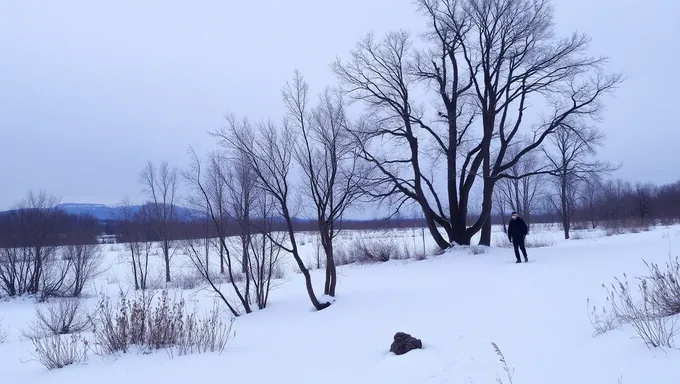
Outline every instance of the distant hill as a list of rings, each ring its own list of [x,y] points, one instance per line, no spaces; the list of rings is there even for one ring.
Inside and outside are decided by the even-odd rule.
[[[110,221],[121,217],[123,212],[121,206],[111,206],[100,204],[74,203],[65,203],[58,206],[58,207],[66,212],[66,213],[74,215],[84,215],[88,214],[101,221]],[[190,209],[178,206],[177,209],[180,217],[195,218],[203,216],[199,213]],[[141,205],[134,205],[130,208],[135,212],[141,208]]]
[[[101,204],[68,203],[58,205],[59,208],[72,215],[84,215],[88,214],[102,221],[106,221],[115,219],[121,211],[121,208],[117,207],[113,207]],[[139,209],[139,206],[135,206],[135,211]]]
[[[100,221],[111,221],[119,219],[123,216],[123,207],[119,206],[112,206],[101,204],[77,203],[64,203],[57,206],[68,214],[77,216],[82,215],[89,215]],[[196,219],[203,219],[206,217],[204,213],[184,207],[177,206],[179,217],[187,220]],[[296,224],[311,223],[310,219],[295,217],[291,220]],[[142,205],[132,205],[130,207],[134,213],[141,209]],[[11,211],[0,211],[0,215],[11,212]],[[283,217],[275,221],[283,223]]]

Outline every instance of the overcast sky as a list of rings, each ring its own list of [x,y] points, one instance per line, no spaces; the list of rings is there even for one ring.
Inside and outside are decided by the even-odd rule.
[[[311,84],[313,92],[336,82],[328,66],[338,55],[346,56],[357,40],[371,30],[379,34],[398,28],[422,30],[424,23],[409,0],[343,0],[178,1],[0,0],[0,211],[23,198],[29,189],[44,189],[67,202],[116,204],[126,195],[136,202],[141,200],[138,174],[147,160],[166,161],[179,166],[186,164],[189,144],[201,153],[214,147],[206,132],[224,125],[223,114],[229,111],[252,118],[280,118],[282,111],[280,88],[298,67]],[[627,76],[615,99],[609,99],[601,128],[608,134],[607,146],[601,152],[604,159],[625,164],[617,176],[634,181],[670,182],[680,178],[680,166],[677,160],[680,131],[677,102],[680,37],[680,3],[676,0],[554,0],[559,32],[583,31],[593,38],[592,54],[611,56],[609,68]]]

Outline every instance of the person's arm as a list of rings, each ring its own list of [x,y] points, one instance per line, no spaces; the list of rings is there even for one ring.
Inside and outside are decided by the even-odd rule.
[[[509,223],[508,228],[508,238],[510,242],[511,240],[511,229],[512,227]]]

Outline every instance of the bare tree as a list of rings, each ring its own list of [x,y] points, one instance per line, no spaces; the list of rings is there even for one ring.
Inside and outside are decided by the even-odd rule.
[[[612,91],[621,80],[621,75],[602,75],[602,69],[605,59],[585,56],[589,41],[586,37],[575,33],[565,39],[556,39],[553,24],[553,10],[549,0],[471,0],[463,8],[479,38],[470,45],[463,41],[465,48],[463,53],[470,72],[481,69],[480,76],[473,77],[476,98],[480,105],[483,131],[482,147],[484,184],[484,201],[480,218],[484,223],[480,243],[489,245],[491,229],[489,218],[492,193],[496,182],[505,177],[513,178],[507,171],[524,156],[539,148],[545,140],[571,120],[596,119],[601,108],[601,96]],[[504,155],[515,143],[520,144],[522,123],[526,117],[528,98],[545,100],[552,109],[528,137],[528,142],[508,161]],[[492,160],[489,148],[496,147],[497,156]],[[550,169],[531,173],[549,173]]]
[[[598,161],[594,158],[597,152],[597,147],[603,144],[604,135],[598,129],[581,124],[569,124],[565,123],[557,129],[550,139],[553,148],[544,148],[545,157],[549,162],[552,169],[557,191],[557,198],[552,201],[561,218],[565,239],[569,239],[569,233],[573,219],[573,213],[578,202],[582,196],[581,192],[588,178],[598,177],[614,170],[616,168],[609,163]]]
[[[56,293],[56,289],[60,288],[67,271],[59,262],[57,252],[63,230],[60,226],[61,221],[66,214],[58,208],[58,199],[43,192],[35,193],[31,191],[26,198],[8,214],[9,227],[0,236],[0,287],[7,295],[12,296],[27,294],[39,294],[43,297]]]
[[[228,187],[223,181],[222,165],[225,161],[219,153],[214,153],[210,155],[210,163],[211,171],[207,174],[214,179],[210,181],[209,185],[212,189],[212,194],[214,197],[214,210],[216,213],[216,218],[222,227],[226,226],[228,218]],[[218,240],[217,243],[217,248],[219,249],[220,267],[220,273],[225,275],[226,249],[224,243]],[[212,216],[207,206],[202,209],[204,209],[209,220],[212,222]]]
[[[603,227],[611,234],[621,233],[644,230],[657,223],[665,225],[670,225],[678,221],[680,217],[680,181],[663,185],[656,185],[649,183],[632,183],[621,179],[607,180],[602,180],[596,175],[585,179],[583,197],[575,211],[579,216],[591,222],[592,228]]]
[[[101,246],[92,244],[73,244],[63,247],[63,258],[70,261],[72,267],[70,271],[68,286],[68,295],[74,297],[79,297],[81,296],[86,284],[99,276],[103,273],[102,264],[103,260]]]
[[[525,156],[512,167],[509,169],[508,174],[513,178],[505,178],[499,181],[497,194],[503,195],[507,206],[502,207],[498,210],[503,212],[503,209],[508,207],[514,211],[518,212],[529,224],[532,220],[532,216],[534,205],[543,190],[543,174],[533,174],[536,170],[541,168],[541,160],[536,153],[530,153]],[[515,155],[513,149],[507,153],[511,156]]]
[[[554,38],[553,12],[548,0],[418,0],[419,9],[429,18],[431,51],[414,53],[407,32],[391,33],[377,45],[370,36],[359,44],[349,65],[337,63],[333,66],[353,97],[366,103],[379,121],[362,133],[362,155],[382,171],[383,196],[397,194],[416,201],[422,208],[432,236],[442,249],[453,243],[469,244],[471,237],[481,230],[480,243],[488,245],[490,241],[490,217],[494,187],[499,179],[514,178],[509,171],[522,157],[535,150],[566,121],[575,118],[595,118],[600,110],[602,97],[613,90],[622,78],[618,75],[603,75],[601,68],[606,60],[584,56],[589,39],[576,34],[564,39]],[[447,183],[443,193],[437,190],[423,163],[423,148],[428,141],[437,147],[446,160]],[[417,80],[426,81],[441,99],[434,117],[428,118],[425,109],[417,107],[412,97]],[[470,193],[476,180],[481,175],[483,182],[483,197],[479,216],[470,227],[466,226]],[[546,101],[551,110],[543,115],[529,133],[526,125],[529,98]],[[393,154],[404,152],[371,144],[372,139],[408,146],[408,156],[400,158]],[[507,156],[508,149],[523,142],[514,157]],[[437,227],[444,229],[448,239],[440,234]],[[550,173],[549,168],[532,173]]]
[[[249,243],[250,250],[248,267],[250,271],[249,275],[252,279],[255,296],[258,308],[262,309],[267,306],[270,291],[273,287],[272,282],[275,278],[283,276],[280,270],[280,261],[282,253],[282,249],[276,244],[280,244],[286,241],[286,232],[274,231],[275,218],[272,214],[275,207],[273,198],[267,194],[257,193],[257,198],[254,203],[258,218],[258,229],[256,233],[252,233]]]
[[[130,263],[135,290],[146,290],[147,286],[149,267],[149,258],[153,244],[149,238],[150,226],[148,218],[147,211],[143,208],[137,211],[126,197],[120,207],[120,236],[125,245],[126,250],[130,257]]]
[[[658,189],[652,183],[645,183],[645,184],[638,182],[635,186],[636,207],[637,205],[636,213],[637,211],[641,224],[647,226],[651,224],[653,215],[652,208],[652,202],[657,194]]]
[[[365,170],[360,164],[356,144],[348,130],[349,124],[341,94],[327,89],[320,95],[318,104],[313,110],[309,110],[308,86],[299,72],[295,71],[294,79],[284,87],[283,96],[291,126],[295,127],[300,139],[294,150],[295,157],[304,175],[305,195],[311,201],[315,211],[313,215],[317,224],[321,242],[326,258],[326,276],[323,294],[335,296],[337,276],[333,250],[333,242],[339,232],[338,221],[362,193]]]
[[[355,100],[364,102],[374,116],[374,120],[352,130],[362,158],[376,167],[380,172],[369,180],[372,187],[367,192],[375,198],[388,199],[399,196],[394,203],[398,209],[408,200],[413,200],[421,207],[427,226],[434,239],[441,248],[449,247],[449,242],[437,231],[437,226],[448,226],[448,221],[433,182],[422,165],[422,155],[419,149],[419,139],[416,134],[411,96],[416,79],[408,71],[411,42],[407,32],[388,33],[382,42],[376,42],[370,34],[358,44],[357,48],[352,52],[352,59],[347,65],[337,61],[333,66],[336,73],[346,85],[349,93]],[[408,146],[408,151],[397,150],[402,145]],[[403,156],[396,155],[404,152]]]
[[[601,188],[601,180],[598,174],[592,174],[584,179],[584,186],[582,191],[584,208],[587,213],[587,217],[590,222],[591,228],[593,229],[597,228],[598,218],[598,214],[597,205],[599,197],[599,193]]]
[[[494,191],[494,207],[498,216],[501,218],[502,229],[504,233],[507,233],[507,212],[506,210],[509,205],[508,198],[502,188]]]
[[[299,137],[287,123],[280,129],[271,122],[264,122],[254,127],[247,120],[239,121],[234,116],[228,116],[228,126],[212,133],[229,152],[243,154],[256,175],[257,188],[275,201],[277,214],[283,221],[287,232],[289,245],[280,242],[272,236],[268,237],[279,247],[292,255],[305,279],[305,286],[311,302],[318,311],[331,305],[327,302],[320,302],[315,294],[310,273],[301,258],[295,236],[294,219],[294,212],[291,200],[292,188],[290,176],[293,163],[293,149]]]
[[[255,205],[256,200],[260,197],[261,191],[256,190],[256,177],[252,168],[243,152],[239,151],[234,151],[232,155],[226,158],[225,168],[220,168],[219,176],[225,185],[229,200],[228,205],[230,209],[230,215],[236,224],[241,253],[240,261],[241,265],[241,271],[245,276],[246,285],[245,289],[247,301],[250,299],[251,267],[249,267],[253,226],[251,219]]]
[[[211,156],[210,165],[204,173],[201,161],[192,148],[190,152],[192,159],[191,167],[182,173],[196,196],[194,200],[202,206],[201,211],[206,212],[214,227],[217,239],[224,252],[229,282],[246,314],[252,312],[248,290],[240,287],[237,283],[234,273],[233,255],[227,244],[228,231],[226,218],[227,214],[226,209],[230,204],[229,200],[223,200],[227,195],[221,192],[226,191],[226,187],[216,185],[225,183],[225,163],[221,162],[214,152]],[[241,309],[222,292],[214,275],[210,273],[208,254],[195,246],[195,242],[185,242],[186,248],[193,263],[201,275],[208,283],[214,292],[227,306],[234,316],[241,316]]]
[[[172,246],[170,228],[172,222],[177,220],[178,216],[177,208],[175,204],[177,189],[177,170],[170,168],[167,162],[162,162],[158,169],[150,160],[140,174],[140,181],[144,187],[144,192],[148,195],[151,200],[152,206],[151,214],[154,221],[154,231],[160,240],[165,264],[165,276],[166,282],[171,282],[170,267],[170,263],[172,255]]]

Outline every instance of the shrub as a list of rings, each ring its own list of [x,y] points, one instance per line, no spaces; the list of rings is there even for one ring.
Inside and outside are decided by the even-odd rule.
[[[368,240],[358,239],[353,242],[348,251],[352,260],[355,262],[364,263],[386,262],[390,260],[399,258],[397,243],[392,239],[383,241],[375,240]]]
[[[172,287],[183,290],[189,290],[194,289],[206,283],[205,278],[197,271],[193,270],[192,272],[184,272],[176,273],[173,277],[172,282],[168,285]]]
[[[525,240],[525,246],[528,248],[538,248],[545,247],[554,246],[555,244],[554,240],[546,235],[537,236],[535,235],[529,235]]]
[[[487,247],[479,245],[473,245],[469,247],[470,253],[474,255],[484,254],[488,252],[488,251]]]
[[[661,315],[666,316],[670,316],[680,314],[680,261],[676,256],[675,260],[671,258],[666,264],[666,270],[662,271],[657,264],[644,262],[650,271],[650,276],[646,279],[652,282],[650,298],[653,304],[658,310]]]
[[[528,248],[536,248],[547,247],[555,245],[555,241],[548,235],[544,234],[529,234],[525,239],[525,246]],[[507,235],[501,235],[503,236],[493,237],[492,242],[493,247],[504,248],[512,248],[513,246],[512,242],[508,241]]]
[[[234,320],[231,316],[229,323],[225,323],[222,318],[222,314],[215,302],[211,311],[207,313],[204,317],[196,319],[195,314],[192,314],[190,319],[187,323],[187,331],[182,333],[176,348],[178,354],[183,355],[197,353],[216,352],[221,353],[233,335],[232,330]]]
[[[605,232],[607,236],[619,235],[629,233],[637,233],[649,231],[651,228],[651,222],[644,220],[613,220],[604,222]]]
[[[69,284],[68,286],[67,295],[74,297],[80,297],[87,283],[98,277],[104,272],[102,268],[103,257],[102,254],[102,248],[100,245],[83,244],[79,245],[70,245],[63,248],[62,259],[69,261],[70,269]]]
[[[570,233],[570,238],[573,240],[581,240],[586,238],[586,237],[582,231],[574,231]]]
[[[94,339],[100,355],[108,355],[128,352],[135,346],[145,353],[160,349],[169,349],[171,353],[183,354],[222,351],[232,336],[233,317],[229,323],[222,321],[222,315],[215,304],[212,311],[203,317],[197,316],[197,309],[187,312],[184,299],[171,299],[165,289],[153,307],[153,295],[141,295],[131,300],[121,294],[117,303],[113,306],[109,297],[103,297],[97,310],[91,319],[94,330]]]
[[[4,327],[2,323],[2,319],[0,319],[0,344],[6,342],[6,341],[8,337],[8,330],[5,328]]]
[[[401,259],[410,259],[412,258],[414,253],[409,245],[403,243],[402,252],[397,256]],[[418,253],[416,250],[415,255],[416,253],[416,258],[418,257]]]
[[[33,339],[56,335],[62,335],[82,332],[88,329],[89,325],[86,316],[81,309],[81,300],[70,298],[68,299],[59,299],[40,305],[36,306],[36,318],[29,326],[28,330],[23,332],[26,337]]]
[[[589,312],[589,319],[594,329],[593,337],[604,334],[614,329],[615,329],[621,325],[621,321],[616,315],[616,313],[609,311],[603,306],[599,312],[596,306],[592,306],[592,308]],[[590,309],[590,301],[588,298],[587,302]]]
[[[607,291],[607,300],[611,306],[611,310],[602,309],[602,315],[597,315],[596,307],[593,307],[591,321],[595,330],[594,335],[605,333],[623,324],[629,324],[648,347],[665,347],[674,348],[676,335],[680,330],[678,326],[678,319],[676,315],[680,313],[680,285],[677,280],[680,275],[680,264],[677,259],[666,264],[669,270],[663,271],[655,264],[646,263],[651,275],[639,278],[638,291],[640,297],[637,301],[633,297],[626,275],[624,273],[624,281],[617,279],[609,288],[603,284],[603,288]]]
[[[647,280],[643,279],[639,284],[639,289],[642,294],[642,300],[636,303],[632,298],[628,282],[622,282],[617,279],[618,287],[612,284],[613,289],[610,293],[611,302],[615,312],[622,323],[627,323],[632,326],[640,338],[644,341],[646,345],[654,347],[674,347],[674,337],[677,332],[676,325],[677,319],[665,316],[657,310],[653,303],[653,299],[650,292],[647,284]]]
[[[102,261],[100,245],[71,245],[59,247],[30,247],[0,248],[0,290],[13,297],[25,294],[37,295],[38,300],[43,301],[51,297],[80,296],[86,284],[102,273],[101,266]]]
[[[60,335],[53,335],[43,338],[32,338],[31,340],[35,348],[34,356],[43,366],[49,370],[62,368],[69,365],[82,363],[87,361],[87,341],[79,335],[74,334],[67,337]]]
[[[97,308],[89,320],[93,328],[94,342],[98,354],[103,355],[115,354],[119,352],[127,353],[131,345],[143,344],[146,324],[146,318],[150,312],[153,296],[142,292],[137,299],[130,301],[121,292],[117,303],[113,306],[109,296],[102,296]]]

